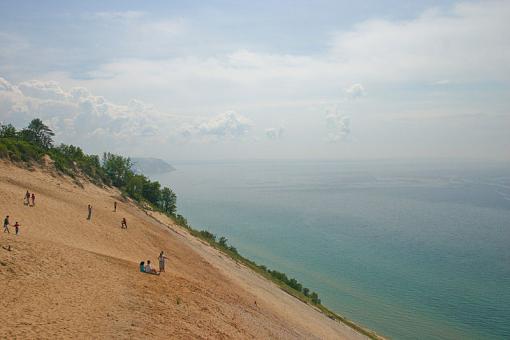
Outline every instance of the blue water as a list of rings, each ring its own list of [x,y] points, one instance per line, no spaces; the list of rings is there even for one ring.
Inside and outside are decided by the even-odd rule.
[[[306,286],[318,292],[324,304],[333,310],[383,335],[398,339],[510,339],[510,164],[463,162],[407,162],[253,161],[249,162],[209,162],[175,163],[177,171],[155,177],[164,184],[171,186],[178,196],[178,209],[196,229],[205,229],[225,237],[245,256],[296,278]]]

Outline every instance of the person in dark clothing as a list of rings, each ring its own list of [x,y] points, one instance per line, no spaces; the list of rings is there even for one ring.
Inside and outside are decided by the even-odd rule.
[[[87,219],[89,220],[91,219],[92,211],[92,207],[89,203],[88,205],[88,215]]]
[[[116,212],[117,207],[117,203],[115,200],[114,202],[114,212]]]
[[[122,218],[121,224],[121,228],[123,229],[127,229],[127,223],[126,218]]]
[[[17,235],[19,234],[19,230],[20,224],[16,221],[14,226],[15,230],[15,234]]]
[[[3,232],[6,233],[4,232],[10,233],[8,226],[9,226],[9,216],[6,216],[4,220],[4,224],[3,225],[4,229]]]
[[[32,206],[35,206],[35,195],[33,192],[31,195],[32,202]]]

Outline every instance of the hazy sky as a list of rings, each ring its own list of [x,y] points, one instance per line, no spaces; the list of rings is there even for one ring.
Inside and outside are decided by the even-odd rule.
[[[21,127],[34,117],[40,117],[57,132],[57,141],[82,145],[86,151],[97,153],[107,150],[134,156],[155,156],[170,160],[281,158],[371,159],[376,158],[445,158],[510,159],[510,1],[304,1],[4,1],[0,1],[0,120]]]

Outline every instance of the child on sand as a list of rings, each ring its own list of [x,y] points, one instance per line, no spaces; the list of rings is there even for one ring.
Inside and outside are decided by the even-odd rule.
[[[139,266],[140,270],[140,272],[145,272],[145,262],[143,261],[141,261]]]
[[[115,200],[114,202],[114,212],[116,212],[117,207],[117,203]]]
[[[127,229],[127,223],[126,218],[122,218],[121,224],[121,228],[123,229]]]
[[[30,203],[30,194],[28,190],[27,191],[25,195],[24,203],[25,205],[29,205]]]
[[[4,220],[4,224],[3,225],[4,229],[3,232],[6,233],[4,232],[10,233],[8,226],[9,226],[9,216],[7,215]]]
[[[88,205],[88,215],[87,219],[90,220],[91,218],[92,211],[92,207],[89,203]]]
[[[32,206],[35,206],[35,195],[33,192],[31,195],[32,202]]]
[[[15,235],[18,235],[19,234],[19,230],[20,224],[16,221],[14,226],[15,230]]]

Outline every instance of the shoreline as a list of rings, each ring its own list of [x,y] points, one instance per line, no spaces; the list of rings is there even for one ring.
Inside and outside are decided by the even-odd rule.
[[[309,308],[311,308],[344,327],[350,328],[353,336],[359,334],[367,337],[371,339],[382,340],[386,338],[369,329],[362,326],[330,310],[325,306],[321,304],[315,305],[299,297],[293,289],[283,284],[279,284],[263,273],[257,268],[238,260],[226,251],[215,246],[206,240],[192,234],[189,229],[179,225],[169,217],[164,214],[155,211],[145,210],[146,213],[171,232],[176,234],[185,239],[193,245],[193,249],[212,265],[222,270],[228,275],[233,275],[246,286],[253,284],[253,280],[258,279],[263,281],[272,286],[272,288],[279,290],[292,299],[297,301]]]
[[[122,200],[118,189],[98,186],[90,182],[60,175],[48,167],[21,167],[6,161],[0,161],[0,198],[2,209],[21,224],[21,235],[4,235],[0,239],[1,245],[13,245],[13,252],[0,249],[0,279],[9,284],[0,296],[12,315],[0,328],[0,337],[22,337],[53,336],[78,337],[87,334],[100,337],[117,336],[164,338],[171,334],[177,337],[191,338],[292,338],[367,339],[366,335],[328,316],[317,308],[301,301],[271,281],[172,222],[168,217],[160,215],[157,222],[151,212],[145,212],[132,200]],[[164,248],[171,259],[165,274],[156,277],[141,276],[137,269],[139,261],[157,253]],[[28,189],[36,191],[38,206],[29,208],[23,205],[20,196]],[[93,203],[94,213],[91,221],[87,220],[85,214],[88,201]],[[121,231],[118,219],[123,216],[127,217],[129,229]],[[112,213],[113,201],[121,201],[118,213]]]

